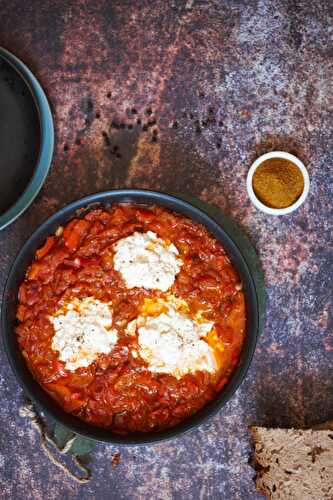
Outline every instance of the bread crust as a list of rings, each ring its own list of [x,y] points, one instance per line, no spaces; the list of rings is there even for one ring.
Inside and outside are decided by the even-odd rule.
[[[263,427],[251,427],[250,430],[254,440],[255,448],[251,463],[256,471],[256,489],[268,498],[274,500],[290,499],[295,500],[333,500],[333,421],[321,425],[319,429],[298,430],[294,429],[271,429]]]

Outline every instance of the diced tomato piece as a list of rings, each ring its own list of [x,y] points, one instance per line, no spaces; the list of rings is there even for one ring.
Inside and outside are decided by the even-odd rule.
[[[111,222],[111,217],[110,213],[104,210],[100,213],[99,219],[105,227],[106,226]]]
[[[156,217],[154,213],[148,209],[140,208],[135,211],[136,218],[142,223],[147,223],[152,222],[155,218]]]
[[[36,257],[37,259],[41,259],[46,255],[47,255],[55,243],[55,236],[49,236],[46,240],[45,244],[38,250],[36,252]]]
[[[219,381],[215,387],[216,392],[220,392],[221,390],[226,384],[228,380],[228,378],[226,377],[222,377]]]
[[[77,269],[79,269],[80,268],[82,264],[81,263],[81,258],[77,257],[73,260],[69,259],[65,259],[63,263],[66,266],[71,267]]]
[[[60,263],[61,264],[68,255],[68,251],[61,247],[59,248],[55,248],[52,253],[46,256],[44,260],[33,262],[28,273],[28,280],[39,280],[45,283],[49,282],[52,278],[54,272]]]
[[[84,405],[84,401],[82,399],[82,394],[79,392],[73,392],[71,395],[71,403],[77,407],[82,406],[83,403]]]
[[[90,374],[84,374],[74,373],[71,377],[69,384],[71,387],[76,388],[82,388],[86,387],[90,385],[94,379],[94,376]]]
[[[32,280],[27,288],[26,293],[26,304],[30,306],[36,303],[40,299],[41,285],[38,281],[36,281]]]
[[[67,266],[72,267],[76,269],[79,269],[83,267],[91,267],[96,266],[101,262],[101,258],[100,257],[92,258],[75,257],[75,259],[74,260],[66,259],[64,260],[64,264]]]
[[[117,207],[113,210],[112,215],[112,220],[113,224],[119,224],[124,222],[128,220],[128,218],[123,208],[121,207]]]
[[[103,269],[107,271],[109,270],[113,270],[113,254],[109,253],[108,253],[104,255],[103,256],[101,261]]]
[[[215,257],[214,262],[216,267],[220,270],[222,270],[227,264],[228,266],[228,259],[227,257],[222,255],[222,256]]]
[[[162,408],[152,412],[152,418],[156,421],[157,421],[159,425],[160,425],[167,421],[170,415],[169,414],[169,410],[167,409]]]
[[[25,282],[24,282],[20,285],[19,290],[19,295],[18,293],[19,302],[24,303],[28,302],[27,301],[27,288]]]
[[[53,382],[45,384],[45,386],[49,391],[54,392],[62,398],[64,399],[69,398],[70,398],[71,394],[72,394],[69,388],[57,382]]]
[[[64,231],[64,241],[67,248],[72,252],[76,251],[82,241],[88,232],[90,227],[90,223],[83,219],[75,220],[75,224],[72,225],[68,231],[68,226]]]
[[[111,220],[111,214],[107,211],[103,209],[99,208],[92,210],[88,213],[86,214],[84,218],[85,220],[95,222],[93,221],[98,221],[104,225],[105,226],[109,224]]]
[[[100,219],[101,215],[104,211],[104,210],[100,208],[96,208],[89,211],[84,217],[86,220],[91,221],[95,221]]]
[[[149,225],[148,229],[157,233],[158,234],[160,233],[163,227],[163,225],[156,219],[149,223]]]
[[[92,258],[86,258],[80,257],[80,262],[82,267],[91,267],[99,265],[101,261],[101,259],[100,257]]]
[[[72,231],[78,220],[79,219],[74,219],[70,221],[65,227],[62,235],[66,240],[69,237]]]
[[[29,280],[33,280],[36,279],[39,273],[40,268],[41,270],[41,265],[38,263],[33,263],[29,271],[28,276]]]
[[[26,311],[26,307],[24,305],[20,304],[17,309],[17,311],[16,316],[19,321],[24,321]]]
[[[178,417],[184,417],[189,413],[188,409],[188,405],[186,404],[181,404],[177,406],[172,410],[172,414]]]
[[[97,221],[95,222],[94,222],[89,231],[89,237],[94,236],[102,232],[104,228],[103,224],[101,222]]]
[[[216,280],[212,277],[208,275],[207,275],[199,278],[198,283],[199,288],[203,290],[210,290],[218,288],[218,284]]]

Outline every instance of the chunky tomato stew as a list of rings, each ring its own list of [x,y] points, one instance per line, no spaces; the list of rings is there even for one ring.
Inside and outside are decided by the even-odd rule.
[[[245,301],[240,280],[222,246],[199,224],[181,215],[156,206],[138,206],[131,204],[118,204],[109,208],[93,209],[80,218],[75,218],[52,234],[37,252],[20,288],[17,312],[18,325],[16,331],[20,347],[33,376],[64,410],[93,425],[109,428],[118,433],[157,431],[173,426],[199,410],[225,386],[238,363],[245,334]]]

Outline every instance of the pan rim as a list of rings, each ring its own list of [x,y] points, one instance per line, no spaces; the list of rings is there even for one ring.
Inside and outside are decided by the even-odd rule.
[[[150,445],[171,439],[190,431],[207,422],[229,401],[244,379],[251,364],[259,334],[259,304],[256,287],[248,265],[238,246],[220,224],[202,210],[176,196],[156,191],[132,189],[106,191],[93,194],[75,201],[62,208],[43,222],[33,233],[23,246],[12,264],[5,286],[3,297],[1,316],[2,339],[9,362],[20,385],[33,401],[57,422],[62,424],[77,434],[94,440],[128,446]],[[12,285],[22,264],[25,255],[34,252],[43,239],[60,225],[75,217],[76,212],[89,208],[93,204],[101,204],[105,205],[129,201],[135,203],[139,202],[135,198],[145,199],[147,204],[156,203],[189,216],[206,227],[224,246],[231,260],[235,259],[239,262],[235,266],[243,281],[246,276],[246,303],[251,305],[252,323],[251,329],[247,333],[241,356],[241,360],[224,389],[209,403],[201,410],[175,427],[164,431],[146,434],[131,434],[123,436],[115,434],[109,430],[92,426],[71,415],[64,412],[39,385],[33,378],[26,366],[22,369],[20,357],[15,353],[10,341],[10,336],[14,336],[14,329],[8,318],[8,310]],[[28,383],[22,374],[22,370],[29,379]],[[213,227],[221,237],[216,236]],[[33,391],[32,387],[36,388],[37,394]]]

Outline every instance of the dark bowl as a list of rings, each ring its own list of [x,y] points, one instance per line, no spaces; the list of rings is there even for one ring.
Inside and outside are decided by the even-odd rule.
[[[18,217],[30,204],[37,195],[43,184],[48,172],[51,162],[54,144],[54,133],[52,116],[47,99],[39,83],[26,65],[15,56],[4,48],[0,47],[0,186],[0,229],[4,228]]]
[[[104,192],[95,194],[74,202],[63,208],[48,219],[37,229],[24,245],[11,268],[4,292],[2,308],[2,332],[5,349],[12,368],[23,389],[36,404],[56,420],[78,434],[101,441],[127,445],[148,444],[175,437],[205,422],[223,407],[236,390],[244,378],[251,362],[257,341],[259,316],[258,301],[253,279],[246,263],[238,247],[222,228],[211,218],[205,213],[179,198],[158,192],[132,189],[124,189]],[[64,412],[58,404],[49,396],[33,378],[20,351],[14,330],[16,322],[15,316],[19,284],[24,280],[26,270],[33,258],[36,250],[40,247],[47,236],[55,232],[59,225],[63,225],[76,215],[81,215],[93,207],[101,205],[108,206],[121,202],[131,202],[139,204],[156,204],[178,212],[204,225],[209,231],[225,248],[242,281],[246,298],[247,320],[247,335],[242,351],[239,364],[229,382],[216,398],[194,415],[188,418],[175,427],[164,431],[152,433],[132,434],[123,437],[108,430],[92,426],[69,414]]]

